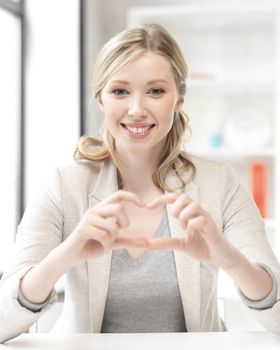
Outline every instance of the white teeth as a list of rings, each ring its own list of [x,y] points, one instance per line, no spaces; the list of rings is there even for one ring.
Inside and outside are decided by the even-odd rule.
[[[141,134],[145,132],[149,129],[150,129],[150,125],[149,127],[143,127],[139,128],[126,126],[127,129],[132,132],[137,134]]]

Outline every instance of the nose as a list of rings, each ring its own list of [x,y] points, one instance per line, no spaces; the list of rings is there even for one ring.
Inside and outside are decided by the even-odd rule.
[[[130,100],[130,104],[128,110],[128,115],[129,117],[133,117],[136,120],[142,120],[146,118],[147,114],[147,112],[145,108],[145,104],[141,96],[135,96]]]

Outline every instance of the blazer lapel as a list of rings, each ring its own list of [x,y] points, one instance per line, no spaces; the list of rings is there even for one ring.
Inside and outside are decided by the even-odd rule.
[[[97,258],[87,260],[89,304],[89,312],[91,332],[96,333],[100,333],[102,325],[103,318],[109,283],[112,252]],[[89,208],[93,206],[114,192],[118,190],[117,177],[117,171],[112,162],[107,162],[102,165],[101,170],[94,189],[88,197]]]
[[[194,259],[184,252],[178,251],[174,251],[174,255],[177,273],[178,282],[182,300],[187,331],[200,331],[200,262]],[[171,205],[167,205],[167,212],[169,223],[171,237],[184,237],[185,234],[182,229],[179,222],[171,213]],[[186,193],[191,199],[197,202],[198,200],[198,190],[196,185],[191,181],[182,192]],[[167,179],[170,186],[178,186],[178,177],[170,175]]]

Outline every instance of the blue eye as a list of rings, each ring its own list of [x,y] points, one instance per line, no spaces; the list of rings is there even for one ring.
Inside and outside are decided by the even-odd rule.
[[[158,95],[164,92],[165,91],[159,88],[154,88],[150,90],[150,91],[154,92],[152,94],[154,95]]]
[[[127,90],[123,89],[114,89],[112,92],[113,94],[119,96],[124,95],[124,92]]]

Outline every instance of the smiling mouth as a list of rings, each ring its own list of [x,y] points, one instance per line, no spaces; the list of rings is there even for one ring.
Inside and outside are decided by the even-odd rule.
[[[145,126],[138,127],[134,126],[129,126],[125,124],[121,123],[121,126],[126,129],[132,133],[137,134],[143,134],[154,127],[156,125],[154,124],[153,124]]]

